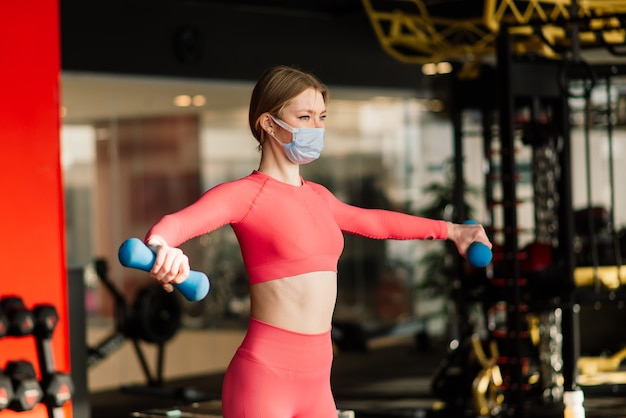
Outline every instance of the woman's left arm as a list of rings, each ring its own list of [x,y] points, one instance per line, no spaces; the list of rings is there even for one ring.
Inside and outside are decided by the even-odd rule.
[[[355,206],[345,203],[336,198],[329,190],[319,184],[312,184],[313,188],[318,192],[327,203],[334,218],[343,232],[362,236],[374,239],[386,239],[409,240],[417,239],[424,240],[438,239],[443,240],[448,238],[448,227],[445,221],[426,218],[389,210],[379,209],[368,209]]]
[[[366,209],[347,204],[336,198],[332,193],[322,186],[316,185],[318,191],[328,203],[330,208],[342,231],[353,234],[375,239],[422,240],[450,240],[454,242],[460,254],[465,256],[470,245],[476,241],[486,244],[488,248],[492,247],[483,227],[478,224],[459,224],[412,215],[399,212],[381,209]]]

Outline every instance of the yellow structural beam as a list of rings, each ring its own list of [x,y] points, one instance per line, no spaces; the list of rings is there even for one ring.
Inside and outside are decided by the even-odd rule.
[[[519,54],[533,53],[550,58],[559,58],[558,50],[572,44],[567,23],[576,21],[578,25],[579,41],[581,48],[608,45],[623,45],[626,39],[626,0],[578,0],[578,16],[571,16],[571,0],[484,0],[482,12],[468,18],[452,18],[445,16],[434,16],[422,0],[389,0],[383,1],[361,0],[381,46],[390,55],[401,62],[421,64],[444,61],[478,62],[486,56],[495,53],[495,41],[502,26],[507,25],[514,36],[514,51]]]

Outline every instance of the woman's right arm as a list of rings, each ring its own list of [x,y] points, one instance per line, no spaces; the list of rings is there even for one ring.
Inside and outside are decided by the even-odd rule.
[[[150,246],[157,247],[155,262],[150,272],[151,276],[162,283],[165,290],[172,291],[173,287],[171,283],[179,283],[185,280],[189,274],[190,268],[188,258],[178,246],[190,239],[213,231],[224,225],[237,222],[244,217],[247,212],[247,207],[242,201],[242,195],[246,194],[241,192],[234,181],[218,185],[204,193],[197,201],[177,212],[163,216],[147,233],[143,242]],[[236,200],[234,196],[240,197]]]

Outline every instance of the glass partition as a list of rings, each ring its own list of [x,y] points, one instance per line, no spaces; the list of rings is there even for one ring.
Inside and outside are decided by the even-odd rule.
[[[146,273],[123,268],[117,261],[117,248],[127,237],[143,237],[150,226],[162,216],[190,204],[205,190],[221,182],[245,176],[257,168],[260,155],[247,123],[247,107],[252,84],[244,83],[167,79],[75,73],[64,73],[62,81],[63,101],[62,151],[67,211],[67,254],[69,265],[88,266],[87,305],[91,319],[111,317],[113,302],[111,296],[93,271],[94,260],[107,263],[109,279],[126,295],[133,295],[149,282]],[[346,202],[365,207],[386,208],[414,213],[424,204],[423,185],[442,178],[444,161],[450,156],[452,137],[450,123],[438,119],[430,109],[440,107],[440,103],[415,97],[415,92],[359,89],[330,86],[331,99],[328,105],[326,148],[320,160],[302,167],[303,177],[324,185]],[[417,264],[426,243],[375,241],[347,235],[345,249],[339,265],[339,293],[336,318],[382,321],[392,321],[415,314],[414,286],[419,276]],[[182,244],[190,257],[192,268],[206,272],[212,283],[210,295],[200,303],[184,303],[184,326],[192,328],[221,327],[244,327],[248,313],[247,280],[236,240],[229,226]]]

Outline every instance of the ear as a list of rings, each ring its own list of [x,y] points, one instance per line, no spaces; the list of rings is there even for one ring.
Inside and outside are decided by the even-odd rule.
[[[271,135],[274,131],[273,122],[271,118],[268,113],[264,113],[259,119],[259,123],[262,129],[267,133]]]

